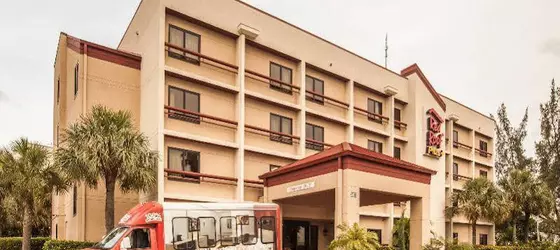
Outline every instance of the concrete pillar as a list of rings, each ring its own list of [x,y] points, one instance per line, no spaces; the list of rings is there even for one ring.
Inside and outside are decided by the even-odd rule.
[[[489,234],[488,238],[489,237],[488,241],[489,245],[494,245],[496,244],[495,239],[495,225],[492,225],[490,230]],[[539,235],[540,235],[538,231],[537,233]],[[538,241],[540,241],[539,238]]]
[[[390,203],[387,205],[389,213],[389,217],[386,221],[385,223],[386,233],[384,233],[386,240],[385,238],[383,242],[389,245],[392,245],[392,233],[393,231],[395,214],[394,209],[394,203]]]
[[[410,201],[411,206],[410,209],[410,250],[418,250],[422,249],[422,245],[428,243],[431,237],[430,232],[430,202],[428,197],[421,198],[415,198]]]
[[[458,118],[458,117],[454,115],[450,115],[449,120],[449,127],[447,128],[448,142],[446,145],[446,149],[449,153],[446,159],[447,170],[449,173],[447,176],[447,183],[449,183],[449,188],[447,194],[447,206],[453,206],[452,199],[454,189],[453,168],[454,156],[453,137],[454,125]],[[447,239],[453,239],[454,227],[454,222],[453,218],[450,218],[446,230],[447,235],[446,236]]]
[[[343,170],[339,169],[338,175],[337,186],[335,192],[335,226],[345,223],[350,226],[355,223],[359,223],[360,217],[359,213],[360,207],[360,188],[357,186],[355,186],[347,180]],[[335,235],[337,235],[341,232],[337,228],[335,231]]]
[[[298,65],[298,74],[301,90],[300,88],[298,99],[298,103],[300,110],[298,113],[298,117],[300,136],[300,143],[298,149],[298,155],[303,158],[306,154],[306,149],[305,145],[306,135],[306,92],[305,93],[306,85],[306,65],[304,61],[301,61]]]
[[[238,123],[236,134],[236,142],[238,146],[236,153],[235,166],[235,171],[237,180],[236,197],[235,195],[237,201],[244,201],[244,161],[245,117],[245,45],[246,39],[245,34],[241,33],[237,40],[237,61],[238,69],[236,82],[239,92],[236,97],[236,119]]]
[[[337,227],[343,223],[342,213],[343,209],[343,203],[342,199],[343,195],[343,170],[338,168],[337,173],[337,185],[335,189],[335,203],[334,220],[335,234],[335,238],[340,232],[340,231]]]
[[[470,154],[471,164],[471,169],[472,173],[471,174],[471,178],[475,178],[476,177],[475,156],[475,148],[476,146],[475,141],[476,143],[475,136],[475,131],[473,130],[471,130],[470,135],[470,145],[472,146]]]
[[[389,109],[389,134],[388,145],[387,143],[388,149],[386,154],[390,156],[394,156],[394,150],[395,130],[394,114],[395,104],[395,99],[394,95],[392,95],[388,97]]]
[[[347,112],[347,119],[349,123],[347,127],[347,142],[352,143],[354,143],[354,102],[355,104],[354,98],[355,94],[354,93],[354,81],[349,79],[346,85],[346,99],[348,102],[349,106]]]

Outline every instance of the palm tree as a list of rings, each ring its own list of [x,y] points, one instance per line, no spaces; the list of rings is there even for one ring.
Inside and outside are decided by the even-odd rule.
[[[401,216],[395,223],[393,227],[393,246],[401,250],[405,250],[409,249],[410,227],[410,219],[405,217],[405,213],[406,209],[403,209],[401,215]]]
[[[497,223],[507,218],[510,205],[504,194],[496,185],[485,178],[478,178],[467,181],[464,185],[463,190],[453,194],[452,203],[458,206],[446,207],[446,215],[450,218],[458,214],[462,214],[470,221],[472,228],[472,244],[476,245],[476,223],[481,219],[487,219]]]
[[[510,213],[513,224],[513,243],[515,244],[517,240],[517,228],[516,224],[517,218],[523,216],[523,241],[527,243],[529,235],[529,223],[532,215],[542,215],[547,216],[552,212],[555,202],[551,191],[546,184],[540,181],[528,170],[513,170],[508,173],[506,177],[499,182],[506,194],[508,199],[512,204]]]
[[[96,188],[99,182],[103,180],[106,191],[105,210],[105,226],[107,234],[114,226],[114,199],[116,184],[123,192],[138,191],[152,191],[156,184],[156,173],[158,156],[156,152],[150,151],[148,138],[134,128],[130,113],[125,111],[114,111],[102,106],[94,106],[89,114],[80,117],[79,121],[71,125],[63,131],[60,145],[55,154],[55,163],[67,172],[70,178],[75,181],[82,181],[91,188]]]
[[[351,228],[346,224],[339,225],[338,228],[341,232],[329,245],[329,250],[372,250],[381,248],[377,234],[372,232],[368,232],[365,228],[362,228],[355,222]]]
[[[30,142],[25,138],[21,138],[12,142],[7,149],[5,148],[0,151],[0,173],[4,190],[7,191],[9,197],[23,214],[22,219],[23,235],[22,250],[30,250],[31,237],[33,224],[37,222],[37,214],[42,213],[39,206],[49,200],[52,193],[67,190],[69,182],[57,167],[49,163],[48,157],[49,153],[48,149],[38,143]]]

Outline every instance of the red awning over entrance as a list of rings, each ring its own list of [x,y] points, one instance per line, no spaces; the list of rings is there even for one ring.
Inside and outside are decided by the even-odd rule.
[[[321,152],[307,157],[273,171],[264,174],[258,177],[264,180],[265,186],[269,187],[320,175],[338,171],[338,169],[350,169],[380,175],[403,179],[428,184],[430,184],[431,176],[438,172],[409,162],[401,160],[379,153],[367,149],[350,143],[344,142]]]

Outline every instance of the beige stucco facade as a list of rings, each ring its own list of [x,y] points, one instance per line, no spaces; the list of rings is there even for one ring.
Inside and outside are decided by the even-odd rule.
[[[63,91],[54,107],[54,142],[58,141],[57,126],[61,131],[96,104],[130,111],[140,131],[149,137],[152,149],[160,153],[157,189],[150,193],[117,195],[117,218],[136,202],[145,200],[218,202],[229,201],[269,201],[282,203],[283,216],[288,219],[306,221],[319,228],[318,247],[323,250],[334,237],[336,224],[342,222],[358,222],[369,229],[382,231],[382,244],[391,244],[393,222],[404,211],[405,216],[420,219],[413,223],[415,249],[430,238],[430,230],[450,239],[457,232],[459,241],[470,241],[469,227],[463,217],[446,219],[443,212],[454,190],[460,190],[466,180],[486,174],[487,178],[494,179],[494,120],[436,92],[418,66],[414,65],[398,73],[384,68],[366,59],[244,3],[233,0],[218,1],[174,0],[144,0],[140,4],[117,49],[104,49],[114,57],[90,57],[87,52],[68,48],[68,35],[61,35],[55,65],[54,89]],[[373,142],[381,143],[382,153],[393,158],[395,147],[400,149],[400,159],[434,171],[428,184],[374,174],[366,175],[350,170],[341,175],[330,173],[313,177],[314,188],[303,192],[290,193],[298,197],[285,197],[286,189],[298,183],[265,187],[259,177],[277,166],[284,166],[318,153],[320,149],[309,147],[310,141],[306,140],[306,123],[323,129],[323,140],[318,145],[325,149],[345,141],[366,148]],[[53,201],[53,238],[57,227],[59,238],[97,240],[103,233],[103,194],[96,190],[78,186],[78,213],[72,217],[72,195],[56,196]],[[171,26],[199,36],[199,58],[193,62],[168,56]],[[170,87],[198,94],[197,122],[171,118]],[[180,178],[169,170],[169,148],[198,152],[197,179]],[[430,110],[441,116],[442,157],[427,155],[428,118]],[[283,91],[271,87],[271,64],[280,65],[292,73]],[[322,103],[306,99],[306,75],[323,82]],[[274,133],[271,115],[283,116],[291,127],[287,136]],[[370,201],[348,204],[345,190],[355,189]],[[494,225],[483,221],[477,233],[488,235],[488,243],[494,243]],[[74,96],[74,66],[79,63],[79,92]],[[368,102],[380,102],[381,112],[375,116]],[[480,151],[480,140],[487,143],[487,151]],[[400,122],[395,120],[394,109],[400,110]],[[458,143],[453,142],[453,131],[457,131]],[[280,136],[285,141],[272,140],[272,136]],[[349,209],[342,212],[342,204],[348,205]],[[454,173],[453,163],[458,165],[458,172]],[[340,185],[341,181],[352,185]]]

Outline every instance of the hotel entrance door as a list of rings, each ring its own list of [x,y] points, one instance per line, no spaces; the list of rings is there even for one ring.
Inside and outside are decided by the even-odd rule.
[[[283,250],[318,250],[318,231],[316,226],[311,226],[309,222],[303,221],[283,220]]]

